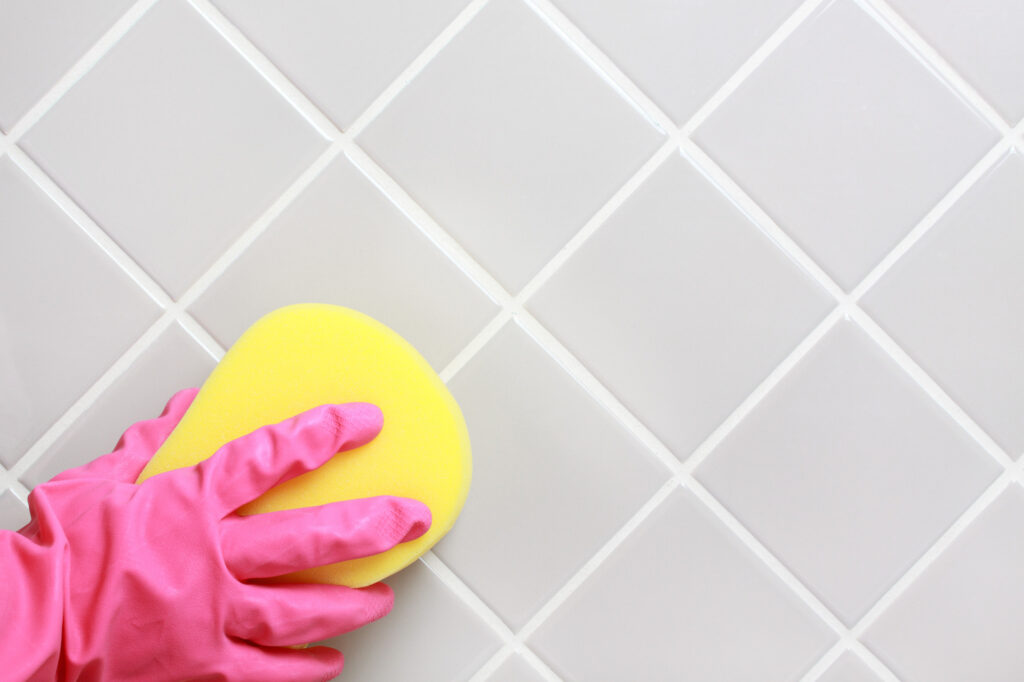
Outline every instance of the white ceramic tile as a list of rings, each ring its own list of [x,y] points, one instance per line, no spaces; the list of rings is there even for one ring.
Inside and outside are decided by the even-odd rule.
[[[157,4],[23,139],[23,146],[89,214],[174,296],[178,296],[287,185],[313,160],[325,141],[183,0],[165,0]]]
[[[1024,492],[1014,483],[964,533],[879,619],[866,633],[865,643],[884,660],[903,682],[961,682],[965,680],[984,680],[988,682],[1013,682],[1024,678],[1024,657],[1020,645],[1020,634],[1024,627],[1024,590],[1021,586],[1021,568],[1024,564]]]
[[[864,298],[865,308],[987,432],[1016,457],[1024,452],[1024,370],[1024,325],[1020,313],[1024,306],[1024,230],[1024,157],[1012,153],[980,180]]]
[[[17,531],[29,522],[30,516],[27,506],[22,503],[10,490],[0,491],[0,530]]]
[[[38,2],[34,0],[5,0],[0,8],[3,18],[0,22],[0,129],[9,131],[14,125],[130,6],[132,0],[95,0],[68,2]]]
[[[555,0],[555,4],[650,97],[680,125],[687,121],[800,4],[798,0],[659,0],[640,3],[618,0],[595,2],[587,0]]]
[[[496,635],[432,573],[420,563],[416,563],[386,581],[395,591],[395,603],[392,612],[382,619],[360,629],[321,643],[340,649],[346,657],[343,673],[335,679],[344,682],[394,682],[398,680],[414,680],[418,682],[457,682],[468,679],[498,648],[499,641]]]
[[[496,0],[488,4],[367,129],[358,140],[460,243],[510,290],[519,289],[654,152],[661,136],[531,11],[517,0]]]
[[[694,679],[709,682],[744,680],[797,680],[835,639],[830,630],[729,533],[691,494],[679,490],[644,522],[530,639],[530,644],[564,679],[594,681]]]
[[[819,11],[782,44],[698,129],[695,139],[843,287],[852,288],[913,226],[952,187],[998,138],[994,131],[908,51],[851,0],[837,0]]]
[[[973,0],[969,2],[935,2],[928,0],[889,0],[892,4],[925,39],[934,47],[1008,120],[1016,123],[1024,114],[1024,45],[1020,35],[1024,25],[1024,3],[1001,0]]]
[[[474,478],[467,504],[455,528],[434,551],[515,629],[523,625],[669,477],[666,470],[517,326],[508,324],[449,384],[466,417],[474,454]]]
[[[0,462],[9,466],[123,353],[158,315],[157,308],[119,268],[7,158],[0,158],[0,387]]]
[[[542,682],[543,679],[521,656],[513,654],[504,662],[492,676],[488,678],[490,682]]]
[[[826,314],[831,305],[829,298],[686,161],[674,155],[633,195],[528,303],[528,307],[681,458],[685,458],[769,373]]]
[[[852,323],[840,322],[697,470],[699,480],[843,619],[851,625],[885,592],[1002,470],[861,330]]]
[[[135,422],[157,417],[170,397],[181,389],[200,386],[216,362],[176,324],[166,331],[117,379],[37,461],[22,474],[21,479],[26,486],[33,487],[48,480],[64,470],[84,464],[111,451],[124,431]]]
[[[227,347],[263,313],[288,304],[313,301],[338,304],[357,309],[384,322],[412,342],[439,371],[492,317],[497,308],[470,280],[346,160],[340,156],[197,301],[191,312]]]
[[[847,651],[818,679],[818,682],[880,682],[879,676],[875,675],[859,657]]]
[[[370,3],[334,2],[330,0],[308,0],[286,3],[269,0],[213,0],[215,4],[295,83],[342,128],[347,127],[373,100],[445,27],[466,4],[468,0],[433,0],[429,2],[404,2],[400,0],[376,0]]]

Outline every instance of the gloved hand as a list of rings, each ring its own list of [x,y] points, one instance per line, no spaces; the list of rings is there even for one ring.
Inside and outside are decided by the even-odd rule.
[[[126,431],[114,452],[37,487],[28,498],[33,520],[18,533],[0,531],[0,672],[3,680],[163,681],[191,679],[265,682],[327,680],[341,672],[343,655],[330,647],[285,648],[326,638],[361,626],[389,613],[394,598],[390,589],[381,583],[360,589],[321,584],[260,584],[247,581],[380,552],[423,534],[430,527],[430,510],[412,499],[380,497],[243,517],[234,510],[277,484],[320,466],[336,453],[371,441],[381,429],[382,415],[374,405],[359,403],[322,406],[235,440],[198,465],[160,474],[136,486],[135,478],[181,418],[197,391],[176,393],[160,418],[136,424]]]

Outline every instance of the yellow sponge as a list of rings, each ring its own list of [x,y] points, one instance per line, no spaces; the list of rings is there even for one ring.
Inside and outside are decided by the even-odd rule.
[[[275,310],[259,320],[234,344],[203,385],[185,416],[139,477],[138,482],[162,472],[194,464],[212,455],[221,445],[261,427],[325,403],[370,402],[380,406],[385,420],[380,436],[365,446],[339,454],[319,469],[282,484],[239,510],[244,515],[386,494],[409,497],[425,502],[433,514],[432,526],[425,535],[382,554],[292,573],[287,580],[334,583],[358,588],[378,581],[405,567],[433,546],[452,526],[465,501],[471,477],[471,458],[467,428],[457,404],[436,373],[413,347],[386,326],[356,311],[333,305],[301,304]]]

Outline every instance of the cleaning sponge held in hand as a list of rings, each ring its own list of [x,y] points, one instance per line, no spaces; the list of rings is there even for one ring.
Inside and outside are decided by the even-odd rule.
[[[382,431],[371,443],[338,455],[319,469],[279,485],[238,511],[244,515],[381,495],[417,498],[429,507],[434,518],[428,533],[381,554],[302,571],[285,577],[288,581],[323,582],[358,587],[372,584],[407,566],[433,546],[452,526],[465,501],[471,476],[470,444],[463,417],[451,394],[423,357],[401,337],[382,324],[354,310],[326,304],[300,304],[279,309],[261,318],[238,339],[208,378],[182,420],[140,475],[138,482],[162,472],[194,464],[211,456],[219,447],[264,425],[275,423],[324,403],[369,402],[380,407],[385,417]]]

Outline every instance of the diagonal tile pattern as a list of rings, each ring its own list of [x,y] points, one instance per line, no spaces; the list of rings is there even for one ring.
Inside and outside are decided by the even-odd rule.
[[[865,307],[1006,450],[1018,456],[1024,452],[1024,420],[1020,419],[1024,396],[1024,324],[1019,313],[1024,307],[1024,230],[1024,156],[1013,152],[992,168],[888,274],[865,298]]]
[[[595,574],[530,640],[540,655],[568,679],[590,681],[695,679],[710,682],[755,679],[797,679],[831,643],[833,636],[823,624],[779,584],[691,494],[678,490],[641,526]]]
[[[387,620],[343,638],[349,680],[800,679],[845,682],[1018,679],[1023,674],[1012,634],[1020,629],[1021,419],[1018,292],[1021,161],[1020,10],[1012,0],[933,4],[914,0],[697,1],[457,0],[341,6],[316,0],[287,5],[229,0],[97,0],[68,7],[10,0],[0,20],[0,465],[0,526],[21,526],[26,488],[105,450],[128,423],[157,410],[175,388],[200,381],[224,346],[262,311],[301,299],[348,303],[386,320],[421,348],[461,397],[476,443],[479,475],[466,516],[438,553],[394,578],[399,604]],[[881,263],[853,298],[842,295]]]
[[[346,128],[455,16],[467,4],[467,0],[437,0],[427,3],[410,3],[399,0],[381,0],[358,4],[319,0],[303,3],[301,12],[286,3],[262,0],[214,0],[215,4],[280,68],[341,128]]]
[[[934,3],[927,0],[891,0],[891,4],[908,21],[990,101],[1007,121],[1014,123],[1024,117],[1024,90],[1020,86],[1024,73],[1024,41],[1020,40],[1019,30],[1024,24],[1024,4],[994,0],[975,0],[970,3]]]
[[[611,421],[605,412],[520,330],[511,324],[502,330],[450,383],[455,398],[463,407],[474,448],[474,483],[462,517],[451,533],[437,546],[436,553],[513,627],[520,627],[655,491],[668,477],[668,473],[626,430]]]
[[[29,131],[22,142],[26,150],[97,222],[173,296],[178,296],[313,159],[325,142],[207,23],[182,0],[164,0],[151,9],[127,35]],[[102,159],[105,171],[96,173],[97,162]]]
[[[720,106],[698,130],[694,139],[844,288],[852,288],[979,159],[996,140],[996,133],[951,90],[851,0],[838,0],[823,7],[803,25]]]
[[[0,464],[10,466],[157,318],[157,309],[143,292],[8,158],[0,158],[0,375]]]
[[[801,272],[735,207],[681,156],[673,154],[529,302],[530,309],[683,460],[737,406],[829,311],[827,296]]]
[[[659,133],[613,91],[520,0],[493,0],[359,137],[360,144],[510,291],[517,291],[653,153],[661,141]]]
[[[278,307],[299,301],[332,303],[358,309],[387,324],[411,342],[440,371],[496,311],[492,303],[375,188],[343,157],[338,157],[191,308],[194,315],[225,346],[230,346],[255,319]]]
[[[1004,681],[1020,679],[1024,674],[1024,658],[1020,653],[1018,635],[1024,625],[1024,592],[1020,587],[1020,568],[1024,563],[1024,490],[1013,483],[931,568],[884,614],[866,634],[865,642],[907,682],[951,682],[969,679]]]
[[[9,132],[14,125],[101,36],[132,4],[130,0],[94,0],[78,3],[42,3],[29,0],[13,0],[3,4],[3,19],[0,26],[0,129]]]
[[[697,478],[851,626],[912,564],[991,482],[1002,469],[932,402],[864,333],[848,322],[840,322],[697,470]]]

